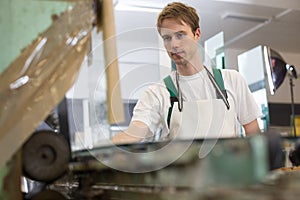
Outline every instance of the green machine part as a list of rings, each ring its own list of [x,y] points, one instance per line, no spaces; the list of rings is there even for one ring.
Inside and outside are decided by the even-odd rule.
[[[50,26],[52,21],[51,16],[58,14],[64,11],[71,4],[66,2],[60,1],[56,1],[48,0],[50,1],[32,0],[0,0],[0,36],[1,34],[0,43],[1,48],[0,61],[0,73],[20,54],[21,50],[29,44],[43,31]]]
[[[0,169],[0,199],[11,200],[17,200],[22,199],[21,192],[21,186],[20,179],[22,171],[21,166],[21,156],[20,152],[17,152],[12,158],[9,162]]]

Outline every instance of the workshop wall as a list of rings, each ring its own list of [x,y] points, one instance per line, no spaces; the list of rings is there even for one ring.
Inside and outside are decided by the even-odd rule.
[[[274,95],[270,95],[270,93],[268,93],[268,101],[272,103],[289,103],[291,102],[289,80],[287,76],[284,81],[280,87],[278,89]],[[225,57],[226,67],[229,68],[234,69],[238,69],[238,67],[237,56],[242,53],[248,50],[244,49],[225,49]],[[281,55],[285,60],[288,63],[295,66],[299,77],[300,71],[300,53],[283,52],[279,52],[278,50],[274,49],[274,50],[278,51]],[[300,78],[294,80],[294,97],[295,103],[299,104],[300,102],[300,93],[297,91],[300,91]]]

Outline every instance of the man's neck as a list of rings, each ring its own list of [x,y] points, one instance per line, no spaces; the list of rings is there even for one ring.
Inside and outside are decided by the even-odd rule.
[[[186,76],[190,76],[195,74],[199,72],[203,69],[204,69],[203,65],[200,58],[197,59],[193,62],[189,62],[181,65],[177,65],[176,67],[178,72],[179,72],[180,75]]]

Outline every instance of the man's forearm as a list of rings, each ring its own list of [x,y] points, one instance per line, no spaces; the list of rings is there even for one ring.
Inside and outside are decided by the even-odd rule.
[[[112,139],[112,142],[116,144],[125,143],[130,143],[139,142],[148,137],[149,137],[153,136],[148,127],[145,123],[137,121],[133,121],[135,122],[131,122],[127,130],[126,131],[117,133]]]
[[[251,122],[247,124],[243,125],[246,135],[247,136],[251,136],[257,134],[261,132],[258,124],[257,119],[256,119]]]

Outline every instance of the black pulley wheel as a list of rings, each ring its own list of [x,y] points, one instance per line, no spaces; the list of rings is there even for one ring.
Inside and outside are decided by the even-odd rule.
[[[33,180],[44,182],[50,182],[55,180],[64,174],[67,170],[71,155],[70,147],[68,143],[63,136],[58,134],[51,131],[39,131],[32,134],[32,135],[26,142],[23,146],[22,151],[22,157],[23,171],[24,175]]]
[[[63,195],[58,192],[51,190],[44,190],[37,194],[32,197],[31,200],[66,200],[66,199]]]

